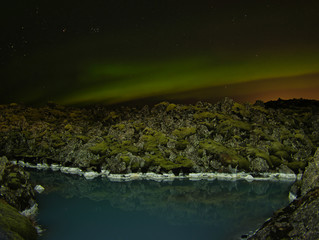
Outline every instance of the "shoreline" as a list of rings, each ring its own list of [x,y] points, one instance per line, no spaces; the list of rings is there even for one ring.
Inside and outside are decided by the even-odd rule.
[[[141,173],[136,173],[114,174],[107,170],[101,170],[101,173],[92,171],[87,172],[83,171],[79,168],[73,167],[66,167],[56,164],[51,165],[38,163],[37,165],[33,165],[27,162],[21,161],[11,161],[12,164],[18,165],[22,167],[30,168],[40,170],[44,170],[61,171],[62,173],[82,176],[89,181],[98,177],[105,177],[114,182],[122,182],[138,180],[170,181],[177,179],[188,179],[192,181],[207,180],[226,180],[232,181],[241,180],[245,180],[249,182],[256,181],[289,181],[293,182],[302,178],[302,174],[282,173],[273,173],[269,172],[261,173],[247,173],[245,172],[227,173],[210,172],[204,173],[189,173],[184,175],[180,174],[178,176],[172,173],[168,173],[158,174],[153,172]],[[257,174],[259,176],[252,176]]]

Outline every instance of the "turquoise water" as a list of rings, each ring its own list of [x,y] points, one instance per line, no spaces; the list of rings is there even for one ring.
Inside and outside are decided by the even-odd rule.
[[[82,177],[47,171],[48,172],[32,172],[31,176],[33,181],[44,186],[46,190],[41,194],[37,195],[40,211],[38,217],[38,223],[46,229],[40,239],[86,239],[135,240],[154,239],[178,240],[235,239],[240,239],[241,235],[256,229],[276,210],[288,204],[288,194],[291,183],[285,182],[275,182],[265,181],[261,182],[231,181],[211,181],[203,180],[199,181],[177,180],[170,182],[159,182],[142,180],[129,182],[111,182],[107,179],[99,178],[92,180],[86,180]]]

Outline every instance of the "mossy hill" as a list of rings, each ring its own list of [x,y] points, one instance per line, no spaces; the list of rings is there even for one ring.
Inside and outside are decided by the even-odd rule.
[[[151,107],[147,106],[140,108],[95,106],[85,107],[69,107],[56,105],[51,103],[43,107],[35,108],[16,104],[4,105],[0,106],[0,156],[4,155],[10,160],[21,160],[32,163],[55,163],[70,167],[78,167],[85,171],[107,169],[112,173],[153,172],[159,173],[170,172],[177,174],[192,172],[224,172],[243,171],[255,173],[286,170],[287,171],[302,172],[312,157],[319,143],[319,103],[315,101],[296,99],[287,101],[281,100],[265,103],[258,101],[254,104],[241,104],[227,98],[216,104],[199,102],[195,105],[182,105],[163,102]]]

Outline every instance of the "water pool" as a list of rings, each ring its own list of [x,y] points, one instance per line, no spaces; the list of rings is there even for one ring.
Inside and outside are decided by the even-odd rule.
[[[45,191],[37,196],[39,207],[38,223],[46,229],[40,239],[46,240],[79,239],[142,240],[151,239],[156,240],[163,239],[170,240],[240,239],[241,235],[254,230],[270,217],[274,211],[288,204],[288,193],[292,182],[253,181],[255,182],[237,181],[203,180],[199,181],[177,180],[170,182],[159,182],[142,180],[127,182],[112,182],[104,178],[89,180],[73,175],[66,175],[59,172],[43,171],[31,171],[31,177],[32,181],[45,187]]]

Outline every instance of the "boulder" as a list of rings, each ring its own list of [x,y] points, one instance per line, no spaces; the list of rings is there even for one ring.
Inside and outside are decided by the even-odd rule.
[[[310,190],[314,188],[319,187],[319,147],[314,155],[313,160],[313,161],[308,164],[303,175],[300,188],[301,194],[303,196]]]
[[[247,239],[251,240],[266,240],[270,239],[274,240],[279,239],[319,239],[319,216],[318,212],[319,206],[319,187],[310,191],[302,197],[296,200],[291,203],[286,207],[275,212],[272,218],[263,224],[263,226],[251,237]]]
[[[250,165],[250,169],[254,172],[267,172],[269,168],[269,167],[265,159],[258,157],[256,158],[252,160],[251,159]]]

